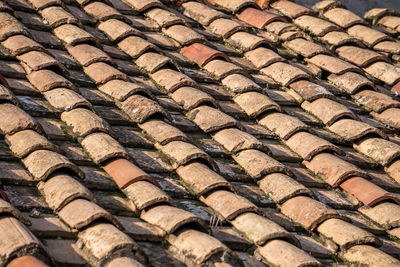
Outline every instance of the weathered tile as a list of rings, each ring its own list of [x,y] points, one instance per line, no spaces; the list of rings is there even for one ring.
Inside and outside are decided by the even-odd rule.
[[[350,248],[346,252],[342,253],[342,257],[347,261],[352,262],[359,264],[370,265],[386,265],[390,266],[391,265],[395,266],[400,264],[398,260],[392,257],[378,249],[368,245],[359,245]],[[372,257],[368,255],[375,255]]]
[[[106,133],[97,132],[88,135],[82,140],[81,144],[96,164],[103,164],[106,160],[117,157],[127,158],[129,156],[125,150],[116,140]]]
[[[137,208],[141,210],[158,203],[169,203],[170,201],[169,196],[163,191],[158,187],[153,184],[146,181],[138,181],[128,185],[127,187],[123,189],[124,193],[133,201]]]

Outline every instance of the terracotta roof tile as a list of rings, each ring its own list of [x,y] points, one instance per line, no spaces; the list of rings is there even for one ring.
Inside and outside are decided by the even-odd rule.
[[[4,41],[6,39],[11,36],[19,34],[27,35],[26,28],[15,18],[11,15],[10,14],[1,12],[0,15],[1,26],[0,37],[0,41]]]
[[[294,265],[299,266],[305,265],[312,266],[322,266],[322,264],[313,257],[307,253],[295,246],[287,242],[277,239],[278,240],[273,240],[269,242],[265,245],[260,247],[256,250],[256,253],[259,253],[265,260],[267,264],[286,266]],[[284,257],[274,257],[278,254],[282,255]]]
[[[377,61],[388,61],[387,57],[384,56],[376,52],[369,50],[353,46],[343,46],[337,49],[336,48],[336,52],[343,58],[361,67],[365,67],[370,64]]]
[[[66,43],[71,45],[75,45],[79,43],[91,41],[91,42],[95,42],[95,37],[92,36],[92,35],[76,26],[71,24],[64,24],[54,29],[54,32],[57,37]]]
[[[347,72],[345,73],[340,75],[332,74],[328,76],[328,80],[343,90],[350,94],[354,94],[356,92],[365,88],[366,89],[370,89],[375,90],[375,85],[365,77],[357,73],[351,72]]]
[[[58,6],[53,6],[45,8],[40,12],[40,13],[44,19],[48,22],[51,27],[57,27],[64,24],[75,24],[79,25],[79,20],[74,17],[74,16],[63,9],[62,7]]]
[[[244,54],[245,57],[254,64],[257,68],[261,68],[266,67],[276,62],[282,61],[286,60],[271,50],[263,47],[260,47],[253,50],[249,51]]]
[[[201,196],[200,200],[217,212],[226,220],[231,220],[241,214],[245,212],[252,211],[256,211],[257,207],[252,203],[246,199],[233,193],[229,191],[221,190],[216,190]]]
[[[356,246],[353,246],[345,252],[341,254],[345,260],[359,264],[365,264],[372,265],[376,264],[380,265],[384,264],[391,265],[395,266],[400,264],[398,260],[392,257],[378,249],[371,246],[365,245],[360,245]],[[365,255],[374,255],[374,257],[370,257]]]
[[[185,109],[190,110],[195,108],[201,105],[206,104],[213,105],[211,106],[217,107],[218,105],[215,100],[211,96],[204,92],[198,89],[191,87],[181,87],[175,91],[171,94],[171,98]]]
[[[324,87],[318,84],[314,83],[305,80],[301,80],[297,82],[295,82],[290,84],[290,88],[292,89],[298,94],[306,101],[313,101],[320,98],[325,98],[334,99],[334,97],[332,93]]]
[[[370,244],[379,246],[381,243],[374,235],[351,224],[339,219],[333,218],[327,220],[320,225],[317,228],[320,233],[327,238],[329,238],[342,247],[348,247],[361,244]]]
[[[360,121],[349,119],[344,118],[337,121],[329,126],[329,130],[337,134],[346,140],[352,142],[357,140],[365,136],[370,134],[374,134],[383,138],[387,138],[383,132],[376,128],[366,123]]]
[[[362,40],[371,46],[373,46],[382,41],[391,39],[388,36],[381,32],[368,27],[363,25],[356,25],[351,27],[346,31],[353,36]]]
[[[400,109],[398,108],[389,108],[379,114],[373,113],[373,116],[377,119],[395,128],[399,128],[400,127],[400,123],[398,115],[399,115],[400,111]]]
[[[239,13],[235,15],[241,20],[251,25],[260,29],[263,29],[265,26],[274,21],[279,21],[286,22],[286,19],[283,17],[278,15],[271,12],[264,12],[260,10],[251,7],[244,9]]]
[[[385,62],[379,61],[380,62],[376,62],[365,68],[364,69],[367,73],[380,80],[388,84],[389,85],[393,85],[397,82],[398,82],[400,78],[400,74],[396,67],[395,66]]]
[[[26,256],[23,256],[16,258],[10,262],[7,266],[10,267],[31,266],[34,267],[45,267],[49,266],[37,258],[33,256],[28,255],[24,255]]]
[[[177,24],[184,24],[184,20],[173,13],[165,9],[159,8],[154,8],[145,12],[145,15],[156,22],[159,26],[164,27],[168,27]]]
[[[339,75],[348,72],[360,72],[361,74],[361,70],[352,64],[332,56],[324,55],[318,55],[306,60],[309,62],[316,65],[321,68],[331,73]]]
[[[27,130],[20,131],[12,135],[6,135],[5,138],[10,147],[10,149],[17,157],[22,158],[26,157],[31,153],[36,150],[44,149],[47,150],[58,151],[58,149],[55,145],[50,142],[43,136],[36,132],[29,129]],[[31,140],[27,145],[26,140]]]
[[[127,113],[132,120],[138,123],[142,123],[151,117],[155,117],[159,116],[164,117],[170,120],[172,120],[169,113],[166,113],[164,109],[156,102],[146,97],[137,94],[129,97],[121,104],[121,109]],[[140,110],[137,109],[140,108]]]
[[[260,178],[265,175],[272,173],[277,172],[283,173],[291,176],[293,175],[289,169],[284,165],[273,158],[269,156],[263,152],[256,150],[251,149],[247,150],[244,150],[233,156],[235,160],[242,166],[249,175],[256,179]]]
[[[66,111],[62,113],[61,118],[72,130],[76,135],[80,137],[84,137],[95,132],[104,132],[109,134],[113,134],[108,123],[91,111],[83,108],[77,108],[70,111]]]
[[[320,37],[325,35],[330,32],[335,31],[340,31],[340,28],[333,24],[327,21],[314,17],[306,15],[305,15],[295,19],[293,22],[302,28],[308,31],[309,31],[315,35]]]
[[[79,44],[81,45],[72,46],[68,46],[68,51],[79,63],[85,67],[86,67],[96,62],[111,62],[111,60],[109,56],[99,49],[93,46],[86,44]]]
[[[66,111],[71,109],[80,107],[84,108],[93,109],[91,104],[84,98],[80,95],[73,91],[65,88],[56,88],[51,90],[50,90],[43,93],[46,99],[50,104],[51,106],[60,111]]]
[[[357,120],[357,116],[352,112],[344,105],[330,99],[324,98],[320,98],[311,102],[311,103],[307,101],[302,103],[302,108],[311,113],[317,117],[325,124],[329,126],[338,120],[342,118],[351,118]]]
[[[163,33],[170,37],[174,39],[183,46],[192,44],[198,42],[205,42],[205,41],[204,37],[193,30],[185,26],[181,25],[174,25],[166,29],[163,29]]]
[[[267,115],[263,118],[259,120],[259,123],[274,132],[283,139],[285,140],[287,139],[297,132],[303,130],[308,130],[310,126],[308,126],[298,119],[289,115],[282,113],[275,112]]]
[[[368,90],[364,90],[355,94],[353,97],[358,103],[364,106],[369,109],[379,113],[389,108],[395,107],[399,107],[400,103],[400,102],[394,100],[389,96],[381,93]]]
[[[129,36],[136,36],[143,37],[143,34],[126,23],[122,21],[115,19],[109,19],[105,21],[104,21],[99,24],[99,30],[103,31],[113,42],[118,42],[125,38]]]
[[[391,202],[381,202],[383,203],[379,203],[373,207],[369,207],[365,206],[361,207],[359,210],[363,215],[369,218],[377,223],[386,229],[388,229],[399,226],[400,218],[398,215],[398,211],[400,208],[400,206]]]
[[[290,1],[283,0],[279,0],[272,3],[271,2],[271,7],[279,11],[285,15],[291,18],[296,18],[303,15],[309,14],[313,14],[313,11],[307,8]]]
[[[134,83],[121,80],[111,80],[106,83],[99,86],[98,88],[103,92],[120,101],[125,101],[128,97],[137,93],[151,94],[144,88],[146,86],[136,83]]]
[[[302,38],[297,38],[292,40],[291,40],[284,43],[285,47],[286,46],[297,53],[307,58],[312,57],[318,54],[327,54],[328,52],[324,47],[308,40],[306,40]]]
[[[152,74],[152,78],[162,87],[166,89],[167,91],[171,93],[177,89],[183,86],[191,86],[196,87],[196,83],[191,79],[187,76],[179,72],[173,70],[167,69],[162,69]]]
[[[92,225],[80,232],[78,236],[85,246],[84,245],[84,250],[91,252],[93,256],[96,261],[100,261],[105,260],[110,257],[112,258],[112,254],[117,253],[119,249],[133,250],[137,250],[137,244],[129,237],[125,234],[120,231],[114,226],[112,224],[102,223],[97,223],[99,224]]]
[[[305,161],[304,163],[306,167],[318,175],[329,184],[335,187],[339,185],[342,181],[350,177],[355,176],[367,177],[366,173],[352,164],[343,160],[336,156],[328,153],[320,153],[312,158],[310,161]]]
[[[208,25],[214,20],[221,17],[226,17],[223,13],[216,10],[212,9],[201,3],[200,3],[193,1],[188,1],[190,2],[183,3],[181,7],[182,10],[184,15],[196,21],[197,21],[203,25]]]
[[[246,32],[240,31],[235,33],[228,38],[227,42],[233,46],[238,48],[243,51],[249,51],[254,49],[258,47],[264,46],[270,48],[271,48],[271,46],[267,39],[264,38],[259,36],[250,34]]]
[[[126,0],[125,2],[131,6],[134,10],[138,12],[142,12],[152,7],[162,7],[162,4],[157,0],[138,0],[140,1],[132,0]]]
[[[17,55],[25,53],[31,51],[43,51],[43,46],[31,39],[23,35],[15,35],[8,38],[4,41],[3,40],[2,45],[11,51],[13,55]]]
[[[70,176],[65,174],[57,174],[52,177],[47,181],[40,184],[39,187],[43,194],[50,208],[56,211],[60,210],[71,201],[74,199],[81,198],[91,200],[93,200],[93,197],[90,191],[76,180]],[[59,190],[62,188],[64,190]]]
[[[348,28],[356,24],[364,24],[364,20],[358,16],[354,14],[354,13],[343,8],[334,8],[327,11],[322,15],[338,25],[343,28]]]
[[[250,149],[256,149],[268,151],[268,149],[256,138],[251,135],[236,128],[229,128],[227,129],[223,129],[214,134],[213,137],[216,141],[223,145],[225,149],[232,153],[236,153],[243,150]]]
[[[396,144],[386,140],[379,138],[366,138],[368,139],[361,140],[354,145],[357,150],[364,154],[373,159],[377,162],[385,166],[389,165],[390,163],[400,155],[400,146]]]
[[[270,77],[279,83],[284,86],[286,86],[295,81],[301,79],[308,79],[309,75],[305,72],[300,69],[283,62],[278,62],[272,64],[267,67],[260,70],[261,72]]]
[[[242,94],[237,94],[239,95],[235,96],[234,100],[248,115],[252,117],[256,117],[260,115],[265,112],[273,110],[278,111],[280,111],[280,107],[273,101],[263,94],[262,94],[258,92],[253,92],[249,91],[251,92],[246,92]]]
[[[318,154],[323,152],[330,151],[334,152],[340,155],[344,155],[344,152],[329,142],[325,140],[307,132],[299,131],[301,132],[296,133],[289,138],[286,143],[293,151],[297,153],[306,160],[311,160],[312,157]]]
[[[100,164],[104,162],[109,159],[117,157],[122,157],[126,158],[128,155],[124,148],[114,139],[109,135],[105,133],[98,132],[92,133],[86,136],[82,141],[82,145],[91,157],[95,163]]]
[[[75,90],[75,86],[68,80],[62,76],[50,70],[44,69],[42,70],[34,71],[28,74],[27,77],[30,82],[41,92],[43,92],[59,87],[66,87]]]
[[[197,224],[200,229],[204,227],[202,221],[197,217],[193,214],[189,212],[175,207],[164,205],[160,205],[151,208],[141,213],[141,219],[159,227],[168,233],[173,233],[181,227],[187,224],[192,223]]]
[[[134,203],[138,209],[142,210],[156,204],[162,203],[165,204],[170,202],[170,199],[168,195],[158,187],[153,184],[146,181],[138,181],[129,184],[123,191]]]
[[[235,13],[239,11],[241,9],[247,6],[256,6],[256,4],[254,1],[246,0],[235,0],[231,1],[227,0],[207,0],[207,1],[209,4],[219,6],[225,9]]]
[[[31,117],[24,111],[16,106],[6,103],[0,105],[0,113],[5,115],[1,116],[0,123],[0,130],[6,134],[13,134],[17,132],[22,130],[31,129],[36,131],[41,132],[41,128],[32,117]]]
[[[31,51],[17,56],[17,60],[18,59],[24,63],[31,69],[35,71],[37,71],[41,69],[54,67],[60,69],[61,71],[65,71],[65,67],[56,60],[51,56],[45,53],[38,51]]]
[[[147,52],[149,53],[142,54],[139,58],[136,59],[135,63],[141,68],[145,70],[150,73],[153,73],[165,67],[171,67],[175,69],[179,69],[178,68],[175,64],[170,58],[160,54],[151,52]]]
[[[298,182],[290,177],[284,174],[280,173],[273,173],[267,175],[260,180],[259,184],[261,189],[269,196],[278,203],[282,203],[289,199],[290,199],[298,195],[307,195],[312,197],[313,195],[311,191],[303,185]]]
[[[105,4],[104,3],[95,1],[88,4],[88,5],[84,6],[83,10],[89,15],[100,21],[105,21],[109,19],[112,19],[127,20],[125,17],[116,10],[110,6]]]

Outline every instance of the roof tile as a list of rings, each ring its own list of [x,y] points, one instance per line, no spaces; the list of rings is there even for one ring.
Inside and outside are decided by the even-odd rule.
[[[328,80],[338,87],[346,91],[347,93],[352,94],[362,89],[370,89],[375,90],[375,85],[369,80],[365,77],[357,73],[351,72],[346,72],[346,73],[338,75],[334,74],[332,74],[328,76]]]
[[[196,87],[196,83],[190,78],[182,73],[169,69],[162,69],[152,74],[151,77],[154,79],[157,84],[164,88],[170,93],[183,86],[189,86]]]
[[[32,72],[27,75],[28,80],[41,92],[44,92],[54,88],[61,87],[66,87],[75,90],[75,86],[68,80],[66,79],[62,76],[50,70],[42,69],[44,70],[34,71]]]
[[[243,51],[249,51],[254,49],[258,47],[265,46],[270,48],[271,47],[269,43],[265,38],[245,32],[241,31],[239,31],[230,36],[227,42],[232,45],[242,50]]]
[[[105,162],[107,160],[112,158],[119,157],[127,158],[128,155],[124,148],[114,139],[109,135],[105,133],[98,132],[87,135],[82,141],[81,144],[91,157],[96,164],[100,164]]]
[[[276,62],[269,66],[260,70],[260,71],[266,75],[271,77],[274,80],[280,83],[281,85],[286,86],[295,81],[301,79],[308,79],[309,75],[307,73],[300,69],[286,63],[280,62]]]
[[[80,29],[78,26],[70,24],[64,24],[54,29],[54,34],[60,39],[66,43],[70,45],[75,45],[79,43],[91,41],[91,42],[95,42],[95,37],[90,34],[84,30]]]
[[[157,0],[126,0],[125,2],[131,6],[135,11],[139,12],[143,12],[146,10],[151,8],[152,7],[162,7],[162,3]]]
[[[311,15],[315,13],[311,10],[305,7],[290,1],[282,0],[278,1],[276,1],[272,3],[271,2],[271,7],[279,11],[285,15],[291,18],[296,18],[303,15],[309,14]]]
[[[295,246],[285,241],[277,239],[269,242],[265,245],[258,248],[256,251],[258,253],[263,257],[268,264],[279,266],[322,266],[322,264],[313,257],[306,252]],[[281,257],[276,257],[276,255],[281,255]]]
[[[339,214],[333,209],[330,208],[322,203],[305,196],[297,196],[287,201],[282,205],[281,210],[283,214],[284,214],[296,222],[300,223],[304,227],[309,230],[313,230],[321,223],[331,218],[340,218]]]
[[[400,102],[392,99],[391,97],[385,94],[373,91],[368,90],[364,90],[355,94],[353,97],[359,104],[364,106],[369,109],[379,113],[389,108],[395,107],[399,107],[400,106]]]
[[[322,46],[311,41],[301,38],[297,38],[292,40],[291,40],[284,43],[285,47],[286,46],[297,53],[307,58],[313,57],[314,56],[318,54],[328,54],[328,51]]]
[[[324,98],[319,99],[315,100],[311,103],[307,101],[303,102],[302,108],[311,113],[321,120],[325,124],[329,126],[341,118],[351,118],[357,120],[357,116],[352,112],[344,105],[330,99]]]
[[[399,118],[400,113],[400,109],[398,108],[391,108],[387,109],[381,113],[380,114],[372,113],[375,118],[395,128],[399,128],[400,126],[400,116]]]
[[[232,157],[245,169],[245,170],[249,175],[256,179],[260,178],[265,175],[276,172],[284,173],[288,175],[292,176],[292,174],[286,166],[269,156],[263,152],[256,150],[250,149],[242,151]]]
[[[133,201],[137,208],[141,210],[149,207],[155,204],[163,203],[165,204],[170,202],[170,199],[168,195],[158,187],[153,184],[146,181],[138,181],[131,183],[127,186],[123,190],[127,197]]]
[[[227,252],[228,248],[218,240],[204,233],[194,230],[186,230],[176,236],[170,236],[169,241],[171,244],[173,246],[190,258],[195,264],[199,264],[203,263],[214,255],[218,253],[219,254],[222,252]]]
[[[311,197],[313,196],[312,192],[302,184],[301,184],[287,175],[280,173],[273,173],[269,174],[260,180],[259,185],[262,190],[277,203],[282,203],[289,199],[294,197],[298,195],[308,195]]]
[[[400,52],[400,45],[398,42],[392,41],[382,41],[372,47],[374,48],[374,49],[379,51],[386,52],[394,54],[399,54]]]
[[[260,47],[253,50],[249,51],[244,54],[245,57],[254,64],[257,68],[261,68],[266,67],[276,62],[282,61],[286,60],[273,51],[269,49],[262,47]]]
[[[297,153],[306,160],[311,160],[312,157],[322,152],[326,152],[331,151],[340,155],[344,155],[343,151],[326,140],[304,131],[299,131],[301,132],[296,133],[289,138],[286,143],[293,151]]]
[[[121,49],[132,57],[135,58],[139,57],[141,55],[147,51],[152,50],[158,51],[159,50],[156,46],[140,37],[134,36],[129,36],[121,40],[118,44],[119,48]]]
[[[121,80],[111,80],[106,83],[99,86],[98,87],[99,90],[114,98],[119,101],[124,101],[130,96],[134,94],[139,93],[147,94],[150,96],[148,91],[144,88],[145,86],[138,83],[129,82]]]
[[[0,130],[6,134],[13,134],[17,132],[22,130],[31,129],[36,131],[41,132],[41,128],[32,117],[31,117],[24,111],[16,106],[6,103],[0,105],[0,113],[4,115],[0,119]]]
[[[213,137],[216,141],[223,145],[225,149],[232,153],[236,153],[243,150],[251,149],[268,150],[258,139],[251,135],[247,133],[236,128],[230,128],[226,129],[223,129],[215,133]]]
[[[23,25],[23,24],[19,22],[16,18],[11,15],[7,13],[0,12],[0,41],[3,41],[9,37],[17,34],[28,35],[26,29]]]
[[[339,27],[329,22],[319,18],[310,16],[309,15],[305,15],[295,19],[293,22],[301,27],[301,28],[306,30],[319,37],[323,36],[330,32],[335,31],[340,31]]]
[[[107,263],[107,267],[116,267],[120,266],[135,267],[139,267],[143,266],[141,263],[134,259],[129,257],[123,256],[121,256],[113,259]]]
[[[296,244],[297,240],[289,233],[283,228],[277,224],[269,220],[262,216],[250,212],[246,212],[238,216],[231,222],[233,226],[247,237],[253,242],[257,245],[262,245],[272,239],[276,239],[280,238],[289,240]]]
[[[353,195],[358,199],[364,203],[365,205],[372,206],[380,202],[387,200],[392,200],[400,205],[400,199],[385,190],[374,184],[360,177],[353,177],[341,183],[340,187],[344,190]]]
[[[244,29],[244,27],[240,24],[234,20],[225,18],[217,18],[217,19],[210,23],[207,29],[214,34],[220,37],[224,38],[228,38],[233,34]]]
[[[31,222],[18,210],[9,203],[7,199],[3,200],[3,198],[0,198],[0,214],[2,214],[2,216],[10,216],[10,215],[14,217],[20,221],[22,223],[29,226],[31,225]],[[5,192],[1,193],[4,194],[4,193]]]
[[[202,106],[192,110],[187,114],[188,118],[192,120],[205,132],[212,132],[217,131],[224,128],[231,127],[235,127],[242,128],[240,124],[233,118],[217,109],[206,106]]]
[[[79,63],[85,67],[86,67],[96,62],[111,62],[111,60],[109,56],[101,50],[94,46],[86,44],[78,44],[80,45],[73,46],[69,46],[67,47],[68,51]]]
[[[41,246],[38,239],[21,223],[14,217],[9,217],[3,216],[0,220],[0,228],[3,230],[0,232],[0,236],[2,241],[0,248],[0,254],[4,262],[8,262],[13,255],[18,255],[18,253],[24,254],[26,253],[20,253],[25,249],[37,249]]]
[[[241,9],[247,6],[252,6],[256,7],[256,3],[254,1],[248,0],[207,0],[207,1],[209,4],[218,6],[230,11],[234,13],[238,12]]]
[[[72,130],[76,135],[80,137],[84,137],[95,132],[104,132],[110,134],[112,134],[109,124],[104,120],[91,111],[83,108],[77,108],[70,111],[66,111],[61,114],[61,118]]]
[[[222,60],[218,59],[214,59],[205,65],[204,66],[204,70],[205,70],[218,79],[222,79],[227,77],[227,76],[232,74],[239,73],[246,74],[246,73],[243,69],[236,65],[232,63]]]
[[[199,196],[204,194],[216,188],[225,188],[233,190],[231,184],[218,174],[210,169],[206,165],[196,162],[194,162],[178,168],[177,171],[178,174],[185,183]]]
[[[168,113],[156,102],[146,97],[137,94],[129,97],[121,104],[121,108],[124,112],[128,114],[129,116],[134,122],[141,123],[145,122],[148,118],[159,116],[164,117],[170,120],[172,120],[169,113]]]
[[[51,106],[59,111],[64,111],[80,107],[91,109],[93,109],[92,105],[84,98],[80,95],[73,91],[65,88],[57,88],[50,90],[43,93],[46,99],[50,104]]]
[[[261,91],[261,87],[259,85],[249,78],[241,74],[232,74],[222,79],[221,83],[231,91],[234,93],[239,94],[247,92],[256,91]],[[213,62],[216,61],[215,59]]]
[[[198,42],[205,42],[205,41],[204,37],[195,31],[185,26],[181,25],[174,25],[166,29],[163,29],[163,33],[168,36],[174,39],[183,46],[189,45]]]
[[[360,40],[347,34],[348,33],[337,31],[333,31],[328,33],[321,37],[322,41],[329,44],[333,47],[335,47],[347,44],[352,45],[356,45],[362,47],[364,47],[363,42]]]
[[[400,265],[400,262],[396,259],[392,257],[378,249],[371,246],[365,245],[357,245],[359,246],[354,246],[342,253],[342,257],[346,260],[350,262],[354,262],[358,264],[371,265],[384,265],[393,266]],[[368,255],[375,255],[372,257]]]
[[[219,58],[224,59],[229,62],[230,62],[230,60],[225,54],[211,48],[202,44],[196,43],[192,44],[192,45],[182,48],[180,52],[182,54],[189,59],[193,61],[199,65],[201,67],[202,67],[207,64],[212,60],[216,58]]]
[[[47,267],[49,266],[37,258],[33,256],[27,255],[23,256],[21,256],[14,259],[6,266],[11,267],[19,267],[23,266],[42,267]]]
[[[223,190],[215,190],[217,191],[210,192],[204,195],[200,196],[200,200],[217,212],[226,220],[232,220],[239,215],[245,212],[256,211],[257,207],[252,203],[246,199],[229,191]]]
[[[305,166],[318,175],[320,175],[322,179],[332,186],[335,187],[339,185],[343,180],[352,176],[356,176],[367,177],[367,174],[352,164],[343,160],[336,156],[328,153],[322,153],[315,156],[309,161],[304,162]]]
[[[61,5],[61,1],[57,0],[29,0],[29,1],[36,9],[41,10],[50,6]]]
[[[390,229],[391,228],[400,226],[400,205],[389,202],[383,202],[379,203],[373,207],[363,206],[359,210],[362,214],[367,217],[379,224],[386,229]]]
[[[275,133],[280,137],[285,140],[289,138],[294,134],[299,131],[305,130],[306,131],[310,129],[307,125],[295,117],[282,113],[274,112],[276,113],[271,113],[267,115],[263,118],[259,120],[259,123]]]
[[[12,135],[6,135],[5,138],[10,147],[10,149],[17,157],[22,158],[26,157],[27,155],[36,150],[44,149],[47,150],[58,151],[58,149],[55,145],[50,142],[43,136],[36,132],[29,129],[27,130],[20,131]],[[30,142],[26,142],[27,139]]]
[[[126,75],[117,69],[105,63],[101,62],[96,62],[87,67],[84,68],[84,72],[94,81],[98,84],[103,84],[111,80],[116,79],[126,80],[128,79]]]
[[[93,200],[92,194],[89,190],[76,180],[70,176],[65,174],[57,174],[49,179],[48,181],[39,184],[39,188],[42,192],[50,208],[56,211],[59,211],[66,205],[74,199],[81,198],[89,200]]]
[[[366,244],[379,245],[382,243],[374,235],[362,229],[340,219],[333,218],[327,220],[318,226],[317,230],[324,236],[331,239],[343,248],[361,244]]]
[[[106,4],[101,2],[95,1],[94,1],[83,7],[83,10],[88,14],[93,17],[97,20],[101,21],[105,21],[109,19],[114,19],[123,20],[121,21],[127,20],[125,17],[116,10],[109,5]]]
[[[197,217],[193,214],[185,210],[170,206],[164,205],[160,205],[150,208],[149,210],[143,211],[141,215],[141,219],[151,224],[155,225],[159,227],[168,233],[173,233],[179,228],[185,225],[185,224],[194,223],[198,225],[201,229],[203,226],[203,222]]]
[[[346,31],[353,36],[362,40],[371,46],[373,46],[382,41],[386,40],[390,40],[390,37],[389,37],[385,34],[381,32],[363,25],[356,25],[351,27]]]
[[[173,141],[163,146],[156,144],[161,151],[168,156],[179,165],[183,165],[193,160],[205,160],[209,166],[215,170],[216,166],[211,157],[203,151],[191,144],[186,142],[178,141]]]
[[[23,35],[15,35],[8,38],[4,41],[3,40],[2,45],[11,51],[13,55],[17,55],[25,53],[31,51],[42,51],[44,50],[43,46],[31,39]]]
[[[126,23],[122,21],[115,19],[109,19],[105,21],[104,21],[99,24],[98,29],[102,31],[114,42],[118,42],[127,37],[132,35],[135,36],[143,37],[143,34]]]
[[[343,58],[361,67],[365,67],[370,64],[377,61],[388,61],[387,57],[376,52],[369,50],[353,46],[343,46],[336,49],[337,54]]]
[[[334,8],[327,11],[322,15],[338,25],[343,28],[347,28],[356,24],[364,24],[364,20],[360,17],[356,15],[352,12],[343,8]]]
[[[188,141],[187,136],[177,128],[163,121],[159,120],[148,120],[140,125],[140,127],[150,135],[154,140],[162,145],[165,145],[170,142],[175,141]]]
[[[190,2],[183,3],[181,7],[182,10],[184,15],[198,22],[203,25],[208,25],[214,20],[218,18],[224,17],[227,16],[223,13],[208,7],[204,4],[193,1],[188,1]]]
[[[60,64],[58,61],[48,54],[43,52],[37,51],[31,51],[24,54],[17,56],[17,60],[18,59],[24,63],[30,68],[35,71],[46,68],[50,67],[54,67],[60,69],[61,71],[65,71],[65,69],[64,65]]]
[[[180,46],[178,42],[160,33],[156,32],[147,32],[145,33],[144,33],[148,41],[152,43],[158,47],[169,50],[177,50]]]
[[[171,67],[177,69],[179,68],[175,65],[175,64],[170,58],[165,56],[158,53],[149,52],[143,54],[138,58],[136,59],[135,63],[141,68],[145,69],[148,73],[153,73],[164,67]]]
[[[241,20],[251,25],[260,29],[263,29],[265,26],[274,21],[279,21],[286,22],[286,19],[283,17],[275,14],[271,12],[267,12],[263,11],[251,7],[244,9],[239,13],[235,15]]]
[[[318,84],[313,83],[306,80],[301,80],[290,84],[290,88],[292,89],[304,99],[304,100],[309,101],[313,101],[319,98],[325,98],[334,99],[334,95],[324,87]]]
[[[71,228],[80,229],[88,225],[94,221],[101,218],[107,220],[115,225],[115,226],[120,227],[119,222],[110,214],[105,210],[96,204],[87,200],[78,198],[78,199],[73,200],[63,207],[58,213],[59,215]]]
[[[387,166],[395,159],[400,156],[400,146],[394,143],[384,139],[371,137],[360,141],[353,145],[355,148],[362,153],[373,159],[382,165]]]
[[[184,109],[189,110],[193,109],[203,104],[209,104],[215,107],[217,107],[218,106],[216,102],[211,96],[204,92],[198,89],[191,87],[181,87],[175,91],[171,94],[171,98],[180,105],[183,106]]]
[[[77,166],[72,163],[64,156],[55,152],[47,150],[37,150],[33,152],[22,161],[32,175],[37,178],[42,180],[46,180],[51,174],[60,169],[64,170],[68,170],[79,177],[83,179],[84,178],[84,174]]]
[[[92,225],[85,229],[81,231],[78,235],[79,239],[83,241],[84,245],[84,249],[89,251],[94,256],[96,260],[104,260],[107,258],[112,257],[111,255],[121,249],[127,248],[131,250],[137,250],[137,246],[135,242],[129,237],[125,234],[118,230],[114,225],[106,223],[97,223],[99,224]]]
[[[273,110],[278,111],[280,111],[280,108],[278,104],[277,104],[265,95],[257,92],[255,92],[249,91],[251,92],[246,92],[235,96],[234,100],[248,115],[252,117],[256,117],[260,115],[264,112]]]
[[[378,61],[363,69],[367,72],[367,73],[380,80],[388,84],[389,85],[393,85],[400,80],[400,72],[398,67],[382,61]]]
[[[54,28],[64,24],[75,24],[79,25],[79,20],[74,17],[74,16],[63,9],[62,7],[58,6],[52,6],[44,9],[40,12],[41,16],[47,21],[52,28]]]
[[[319,67],[331,73],[336,74],[342,74],[348,72],[358,72],[362,73],[360,69],[356,66],[352,64],[342,60],[336,57],[325,55],[320,54],[306,60],[307,61],[318,66]]]
[[[357,120],[349,119],[344,118],[337,121],[329,126],[328,129],[333,132],[337,134],[343,138],[347,141],[352,142],[357,140],[365,136],[370,134],[374,134],[383,138],[387,138],[386,134],[374,127],[366,123]]]
[[[145,12],[145,15],[156,22],[159,26],[164,27],[168,27],[177,24],[184,24],[184,20],[175,14],[165,9],[159,8],[153,8]]]

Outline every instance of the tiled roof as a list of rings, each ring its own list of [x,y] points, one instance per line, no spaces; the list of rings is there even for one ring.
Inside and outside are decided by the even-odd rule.
[[[195,266],[338,266],[348,264],[367,266],[400,266],[400,103],[400,15],[396,10],[372,9],[363,19],[350,11],[339,1],[325,0],[316,4],[312,10],[290,1],[231,0],[181,1],[159,0],[6,0],[0,2],[0,128],[4,139],[0,144],[0,266]]]

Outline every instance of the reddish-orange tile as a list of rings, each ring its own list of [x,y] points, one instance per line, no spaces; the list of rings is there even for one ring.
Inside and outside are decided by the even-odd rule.
[[[274,21],[280,21],[284,22],[288,21],[283,17],[269,12],[262,11],[254,8],[247,8],[236,14],[237,17],[241,20],[253,26],[261,29],[265,27],[268,24]]]

